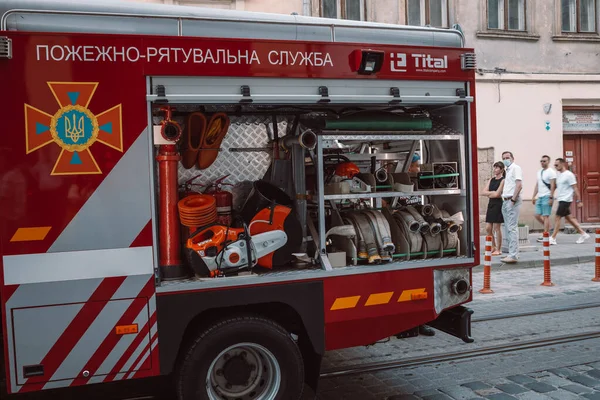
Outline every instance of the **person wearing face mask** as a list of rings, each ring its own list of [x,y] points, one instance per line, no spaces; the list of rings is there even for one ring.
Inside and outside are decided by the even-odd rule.
[[[556,183],[556,173],[550,166],[550,157],[547,155],[542,155],[540,162],[542,168],[538,171],[537,178],[532,198],[532,202],[535,207],[535,218],[544,226],[544,232],[549,232],[550,226],[550,216],[552,209],[553,198],[551,194],[554,192]],[[538,243],[543,241],[543,236],[541,236],[537,239]]]
[[[508,244],[508,251],[509,255],[500,260],[505,263],[516,263],[519,255],[518,230],[518,222],[520,209],[522,202],[521,196],[522,184],[522,172],[521,167],[514,163],[514,157],[511,151],[506,151],[502,153],[502,161],[506,167],[506,175],[502,192],[502,213],[506,229],[506,237]]]
[[[582,230],[575,217],[571,215],[570,209],[574,198],[576,199],[576,203],[579,208],[583,207],[580,196],[575,175],[568,169],[566,161],[562,158],[555,159],[555,167],[558,172],[556,183],[556,199],[558,203],[555,219],[554,231],[549,240],[551,245],[557,245],[556,239],[560,226],[561,219],[564,217],[581,235],[575,243],[580,244],[591,237],[589,234]]]

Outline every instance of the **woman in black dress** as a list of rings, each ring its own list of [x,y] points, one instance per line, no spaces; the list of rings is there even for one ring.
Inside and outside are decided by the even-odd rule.
[[[497,162],[493,164],[493,175],[483,192],[483,195],[488,197],[489,201],[486,216],[486,233],[488,236],[492,236],[492,255],[494,256],[501,255],[502,239],[501,224],[504,222],[502,212],[502,203],[501,194],[503,190],[505,171],[505,165],[501,162]]]

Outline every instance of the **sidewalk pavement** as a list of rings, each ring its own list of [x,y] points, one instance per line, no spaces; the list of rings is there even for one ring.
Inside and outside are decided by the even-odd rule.
[[[550,257],[551,265],[562,265],[579,264],[594,261],[595,253],[595,232],[589,232],[590,238],[580,245],[575,242],[581,236],[577,233],[573,234],[567,234],[560,232],[557,237],[557,245],[550,245]],[[516,269],[538,267],[543,267],[543,243],[536,241],[541,236],[541,232],[537,232],[529,234],[529,245],[520,245],[519,259],[517,263],[511,264],[502,263],[500,260],[508,255],[507,253],[497,256],[492,256],[492,267],[500,267],[503,269]],[[485,236],[480,236],[481,265],[476,268],[483,268],[483,264],[485,247]]]

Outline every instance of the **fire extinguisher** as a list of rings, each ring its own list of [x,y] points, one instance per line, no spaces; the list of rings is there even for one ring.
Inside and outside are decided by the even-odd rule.
[[[204,187],[205,185],[194,183],[194,179],[195,180],[201,176],[201,174],[198,174],[189,179],[179,186],[179,191],[180,199],[182,199],[190,195],[196,194],[200,192],[198,191],[193,190],[194,187]]]
[[[223,186],[234,186],[223,182],[229,175],[226,175],[214,181],[203,193],[213,195],[216,199],[217,215],[218,213],[217,221],[222,224],[230,227],[232,220],[233,200],[233,196],[231,192],[223,190]]]

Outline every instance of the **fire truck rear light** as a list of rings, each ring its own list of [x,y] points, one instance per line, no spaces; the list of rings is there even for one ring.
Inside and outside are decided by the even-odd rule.
[[[12,41],[10,38],[6,37],[0,37],[0,59],[11,59],[12,57]]]
[[[423,300],[428,298],[428,296],[427,292],[424,292],[420,293],[412,293],[411,296],[411,300]]]
[[[138,333],[138,324],[132,324],[130,325],[122,325],[116,326],[115,330],[117,335],[121,335],[132,334]]]

